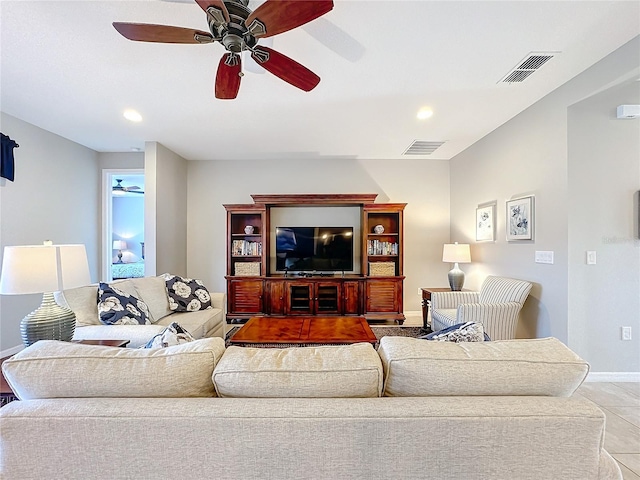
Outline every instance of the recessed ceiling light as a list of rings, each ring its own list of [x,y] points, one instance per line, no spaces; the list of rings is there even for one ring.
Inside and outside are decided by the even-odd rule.
[[[431,108],[426,107],[421,109],[420,109],[417,114],[417,118],[421,120],[423,120],[429,118],[433,115],[433,112]]]
[[[124,111],[123,116],[128,120],[134,122],[138,122],[142,121],[142,117],[137,111],[130,109]]]

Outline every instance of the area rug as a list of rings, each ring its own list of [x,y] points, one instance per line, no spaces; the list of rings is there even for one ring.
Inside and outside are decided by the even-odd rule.
[[[377,326],[371,325],[371,328],[379,342],[379,340],[384,336],[399,336],[412,337],[414,338],[422,335],[422,327],[386,326]],[[270,348],[285,348],[295,346],[317,346],[320,344],[264,344],[256,343],[254,344],[246,344],[247,347]],[[242,327],[238,326],[234,326],[228,331],[225,337],[225,343],[226,347],[230,347],[230,338]],[[377,341],[375,346],[377,349],[378,343]]]

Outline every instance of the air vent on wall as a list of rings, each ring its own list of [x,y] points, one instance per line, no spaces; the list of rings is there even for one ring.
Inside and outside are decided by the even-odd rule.
[[[438,148],[446,142],[442,141],[423,141],[415,140],[403,153],[403,155],[429,155],[435,151]]]
[[[543,65],[560,52],[532,52],[519,62],[517,66],[501,79],[499,83],[517,83],[522,82]]]

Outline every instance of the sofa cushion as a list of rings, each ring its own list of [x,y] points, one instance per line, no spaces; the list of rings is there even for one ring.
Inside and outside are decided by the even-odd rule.
[[[73,311],[76,317],[76,326],[95,325],[103,325],[100,321],[97,307],[98,299],[98,289],[97,285],[89,285],[76,288],[70,289],[55,293],[56,300],[60,305],[67,306]]]
[[[382,366],[379,358],[371,344],[360,343],[344,346],[296,347],[282,349],[276,348],[263,348],[229,347],[214,371],[213,379],[217,393],[222,397],[307,397],[311,398],[330,397],[378,397],[382,390]]]
[[[130,279],[131,283],[137,292],[137,296],[143,300],[148,305],[151,321],[154,323],[172,313],[169,307],[169,302],[166,287],[165,279],[161,276],[154,276],[150,277],[143,277]]]
[[[148,307],[145,302],[133,295],[125,292],[114,286],[100,282],[98,292],[98,312],[102,323],[108,325],[133,325],[137,324],[141,325],[150,324],[148,313]]]
[[[169,306],[170,310],[180,312],[191,312],[211,308],[211,296],[201,280],[186,278],[169,274],[164,274],[169,302]]]
[[[2,363],[2,370],[9,384],[18,397],[23,400],[45,398],[130,397],[206,397],[215,395],[212,380],[214,367],[224,353],[224,341],[220,338],[207,338],[171,347],[159,349],[134,349],[88,345],[50,340],[38,341]]]
[[[174,322],[178,323],[193,336],[198,339],[209,335],[206,335],[219,324],[223,322],[224,318],[220,309],[207,309],[207,310],[188,312],[178,312],[164,318],[157,322],[158,325],[163,325],[167,326]]]
[[[589,370],[589,365],[561,342],[554,338],[457,343],[445,342],[429,342],[414,338],[386,336],[381,339],[378,351],[383,363],[385,375],[384,396],[424,396],[511,395],[554,396],[568,397],[582,384]]]
[[[127,348],[138,348],[144,346],[151,338],[164,330],[165,326],[157,324],[141,325],[107,325],[102,324],[98,325],[85,325],[80,328],[76,328],[74,333],[73,340],[129,340],[130,344],[127,344]]]

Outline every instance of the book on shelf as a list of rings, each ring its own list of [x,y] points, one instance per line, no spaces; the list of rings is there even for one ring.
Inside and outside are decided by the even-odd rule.
[[[367,255],[398,255],[398,243],[394,242],[389,242],[377,240],[367,240]]]
[[[244,240],[233,240],[232,245],[232,256],[260,256],[262,253],[262,242],[255,242]]]

